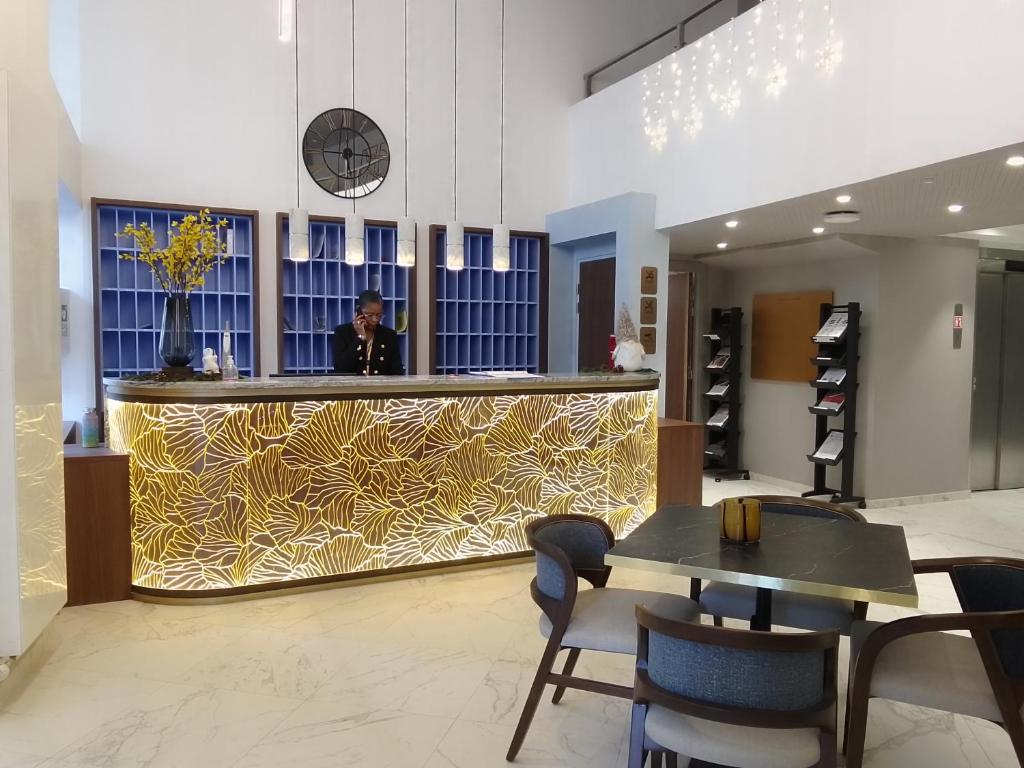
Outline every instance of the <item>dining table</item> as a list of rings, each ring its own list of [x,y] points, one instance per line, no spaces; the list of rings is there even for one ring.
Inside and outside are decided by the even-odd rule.
[[[772,595],[777,590],[855,601],[913,608],[918,607],[918,596],[904,529],[899,526],[796,514],[762,512],[760,541],[748,545],[722,540],[719,507],[677,505],[661,507],[605,554],[605,565],[616,566],[756,587],[755,613],[751,617],[750,629],[770,631],[772,624]]]

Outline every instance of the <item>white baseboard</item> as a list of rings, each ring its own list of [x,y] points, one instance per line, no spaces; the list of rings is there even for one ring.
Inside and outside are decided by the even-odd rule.
[[[868,499],[865,506],[870,509],[916,505],[968,499],[972,495],[969,490],[960,491],[883,499]]]

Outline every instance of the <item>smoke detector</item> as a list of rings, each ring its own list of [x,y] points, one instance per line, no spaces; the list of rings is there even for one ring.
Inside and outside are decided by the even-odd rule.
[[[832,211],[824,214],[824,221],[828,223],[839,224],[855,223],[861,220],[861,214],[857,211]]]

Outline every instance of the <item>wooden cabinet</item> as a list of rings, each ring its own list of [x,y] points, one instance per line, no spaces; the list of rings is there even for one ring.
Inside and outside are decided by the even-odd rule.
[[[116,453],[104,447],[87,449],[76,445],[66,445],[64,457],[68,606],[123,600],[130,597],[131,563],[129,477],[129,460],[127,455]]]
[[[658,428],[657,507],[685,504],[690,505],[701,505],[704,456],[704,428],[703,424],[659,417]]]

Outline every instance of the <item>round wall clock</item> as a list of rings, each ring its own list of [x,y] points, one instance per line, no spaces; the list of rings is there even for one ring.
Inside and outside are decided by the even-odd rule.
[[[335,108],[319,114],[310,124],[305,133],[302,147],[303,159],[308,172],[320,187],[334,195],[346,198],[359,198],[370,194],[381,185],[389,170],[390,154],[387,140],[378,125],[363,113],[349,108]]]

